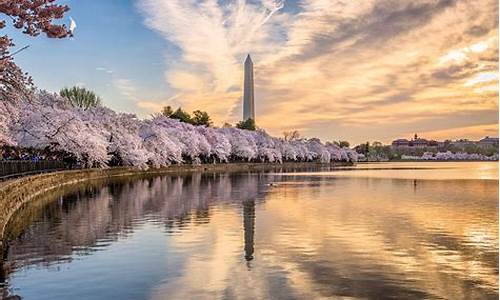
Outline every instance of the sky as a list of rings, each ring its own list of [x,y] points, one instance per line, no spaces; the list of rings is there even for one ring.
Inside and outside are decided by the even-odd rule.
[[[147,117],[167,105],[192,110],[199,109],[207,111],[218,127],[225,122],[234,123],[242,119],[243,60],[249,52],[254,63],[257,125],[275,136],[281,136],[284,130],[298,130],[304,137],[320,137],[323,141],[347,140],[354,144],[369,141],[389,142],[396,138],[410,138],[416,132],[420,137],[435,139],[478,138],[498,135],[498,0],[425,0],[417,1],[395,0],[360,1],[348,0],[120,0],[59,1],[72,7],[68,13],[77,23],[74,38],[60,40],[28,37],[11,28],[3,30],[13,38],[17,48],[30,44],[29,49],[16,55],[16,62],[31,75],[37,87],[54,92],[65,86],[79,85],[93,90],[102,97],[105,105],[119,111],[136,113],[140,117]]]

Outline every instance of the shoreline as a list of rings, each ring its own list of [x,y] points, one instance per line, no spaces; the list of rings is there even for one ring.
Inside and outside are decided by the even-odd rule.
[[[403,162],[495,162],[499,163],[499,160],[389,160],[387,161],[357,161],[356,164],[376,163],[384,163]]]
[[[135,168],[123,167],[100,169],[66,170],[27,176],[13,179],[0,183],[0,247],[3,249],[7,241],[4,239],[5,231],[12,217],[21,207],[30,202],[35,201],[51,191],[59,190],[63,188],[75,186],[79,184],[103,181],[119,178],[136,178],[165,175],[181,175],[194,173],[245,172],[268,171],[288,169],[321,168],[333,168],[343,166],[353,166],[352,162],[335,162],[331,163],[309,162],[289,162],[281,164],[275,163],[237,163],[217,164],[195,165],[173,165],[169,167],[143,170]]]

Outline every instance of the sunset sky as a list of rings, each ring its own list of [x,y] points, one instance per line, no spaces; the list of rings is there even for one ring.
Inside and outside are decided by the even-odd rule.
[[[32,75],[37,86],[52,91],[57,91],[64,86],[81,85],[96,91],[104,99],[104,104],[116,110],[136,113],[143,118],[167,105],[208,111],[218,126],[241,119],[242,107],[243,60],[249,52],[254,62],[257,125],[278,137],[283,130],[297,129],[306,137],[318,137],[325,141],[342,139],[355,143],[377,140],[387,142],[399,137],[409,137],[416,133],[423,137],[439,139],[464,137],[472,139],[498,135],[498,0],[438,0],[406,1],[302,0],[298,1],[246,0],[109,0],[59,1],[72,7],[68,15],[75,19],[78,26],[73,39],[59,40],[26,37],[12,29],[7,30],[19,47],[29,44],[30,48],[16,56],[17,63]]]

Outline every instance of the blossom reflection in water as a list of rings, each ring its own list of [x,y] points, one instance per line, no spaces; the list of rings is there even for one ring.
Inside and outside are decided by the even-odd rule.
[[[316,172],[275,173],[215,174],[158,177],[149,179],[127,180],[94,187],[68,195],[41,207],[27,208],[16,217],[18,228],[4,261],[5,294],[16,294],[26,299],[52,299],[56,298],[99,299],[114,297],[125,299],[241,298],[312,299],[324,297],[437,299],[498,298],[498,180],[439,180],[417,179],[356,176],[329,176]]]

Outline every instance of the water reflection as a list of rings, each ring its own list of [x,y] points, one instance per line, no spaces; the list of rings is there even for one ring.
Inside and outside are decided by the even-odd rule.
[[[253,260],[254,248],[254,235],[255,213],[255,200],[247,200],[243,202],[244,228],[244,239],[245,245],[244,249],[245,255],[245,260],[249,261]]]
[[[363,163],[353,166],[341,167],[328,171],[324,170],[321,174],[323,176],[335,176],[385,178],[412,179],[423,179],[427,180],[431,179],[440,180],[450,179],[458,180],[471,179],[498,180],[499,176],[498,162],[462,162],[440,161],[432,162],[391,162],[369,163]],[[306,175],[308,172],[302,172],[301,175]]]
[[[267,174],[199,174],[119,181],[89,186],[63,196],[54,194],[51,203],[41,201],[22,210],[10,225],[12,241],[3,261],[4,295],[19,295],[25,299],[104,299],[112,297],[122,299],[239,299],[310,299],[335,297],[358,298],[421,298],[476,299],[498,298],[498,180],[435,180],[368,177],[334,177],[312,172]]]

